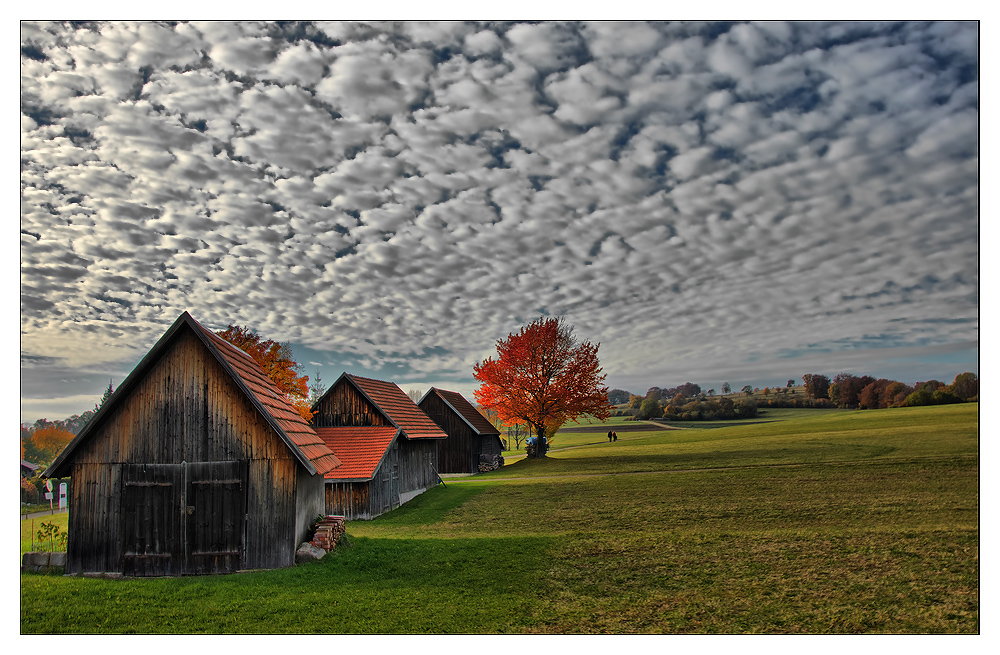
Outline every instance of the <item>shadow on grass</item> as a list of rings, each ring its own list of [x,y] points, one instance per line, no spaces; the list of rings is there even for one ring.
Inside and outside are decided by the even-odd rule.
[[[39,576],[21,576],[21,630],[23,634],[72,633],[180,633],[225,634],[275,633],[392,634],[457,634],[522,632],[545,619],[536,612],[542,592],[539,583],[546,569],[552,537],[453,539],[381,539],[349,537],[350,547],[337,549],[321,560],[287,569],[215,576],[118,580]]]

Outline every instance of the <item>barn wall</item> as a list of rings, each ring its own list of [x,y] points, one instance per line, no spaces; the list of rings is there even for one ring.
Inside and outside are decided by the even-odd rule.
[[[431,393],[422,400],[420,407],[449,437],[436,443],[437,458],[440,473],[472,473],[479,469],[473,463],[479,461],[475,454],[475,436],[470,427],[436,394]]]
[[[325,489],[326,509],[326,514],[343,515],[348,520],[373,519],[368,503],[369,489],[369,482],[328,482]]]
[[[310,475],[304,468],[298,467],[296,486],[295,545],[301,544],[311,537],[309,529],[316,517],[325,513],[325,482],[322,475]]]
[[[122,463],[169,463],[248,460],[247,524],[245,568],[270,568],[294,564],[295,534],[296,470],[300,467],[292,453],[193,333],[183,329],[138,383],[73,454],[73,478],[71,482],[71,535],[72,551],[68,553],[68,571],[118,571],[121,555],[117,529],[121,525],[120,480],[116,477]]]
[[[412,440],[396,438],[390,446],[381,464],[376,470],[372,479],[364,482],[327,482],[326,487],[326,513],[331,514],[342,514],[349,520],[372,519],[397,507],[403,502],[437,484],[437,478],[432,469],[437,459],[435,440]]]
[[[439,473],[475,473],[479,471],[480,455],[501,455],[502,451],[498,437],[492,435],[480,436],[449,406],[436,394],[431,394],[424,398],[420,406],[448,435],[447,439],[439,441],[437,447]]]
[[[113,464],[72,465],[68,493],[69,512],[66,573],[75,573],[87,571],[117,571],[121,561],[122,554],[120,532],[121,528],[120,499],[117,491],[121,486],[120,478],[121,466]],[[116,492],[108,493],[109,489]]]
[[[392,425],[380,410],[379,410],[358,391],[356,387],[345,379],[341,379],[313,408],[317,413],[313,418],[313,425],[317,427],[366,426],[388,426]]]

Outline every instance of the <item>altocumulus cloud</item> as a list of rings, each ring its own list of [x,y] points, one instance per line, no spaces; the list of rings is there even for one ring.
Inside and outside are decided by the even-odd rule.
[[[101,393],[108,372],[120,378],[182,310],[213,327],[241,323],[339,362],[362,362],[366,371],[471,391],[471,365],[491,352],[494,340],[541,314],[566,315],[584,338],[600,341],[610,384],[633,389],[693,380],[716,386],[729,377],[784,380],[811,366],[829,373],[886,358],[913,358],[978,347],[978,25],[974,23],[384,23],[21,23],[21,343],[27,414],[44,411],[43,399]]]

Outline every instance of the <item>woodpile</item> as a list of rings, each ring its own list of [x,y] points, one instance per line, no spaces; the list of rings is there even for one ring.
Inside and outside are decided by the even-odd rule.
[[[487,472],[498,469],[504,465],[504,458],[500,455],[480,455],[479,472]]]
[[[336,515],[327,515],[318,521],[312,541],[310,543],[314,546],[328,551],[334,549],[341,536],[345,534],[346,530],[345,523],[345,517]]]

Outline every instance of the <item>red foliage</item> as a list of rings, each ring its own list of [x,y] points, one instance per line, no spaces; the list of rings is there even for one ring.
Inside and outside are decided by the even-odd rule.
[[[475,365],[474,377],[483,384],[474,392],[476,401],[485,408],[497,410],[500,420],[525,422],[531,425],[538,437],[547,437],[566,421],[587,414],[603,420],[609,416],[608,389],[603,383],[605,378],[597,357],[599,344],[577,343],[570,328],[557,318],[540,318],[497,342],[497,359],[489,358]],[[539,456],[544,455],[543,447],[537,450]]]
[[[299,375],[302,366],[293,359],[290,345],[263,338],[250,328],[230,325],[226,330],[217,332],[217,335],[250,355],[262,369],[306,421],[311,421],[313,414],[309,403],[308,376]]]

